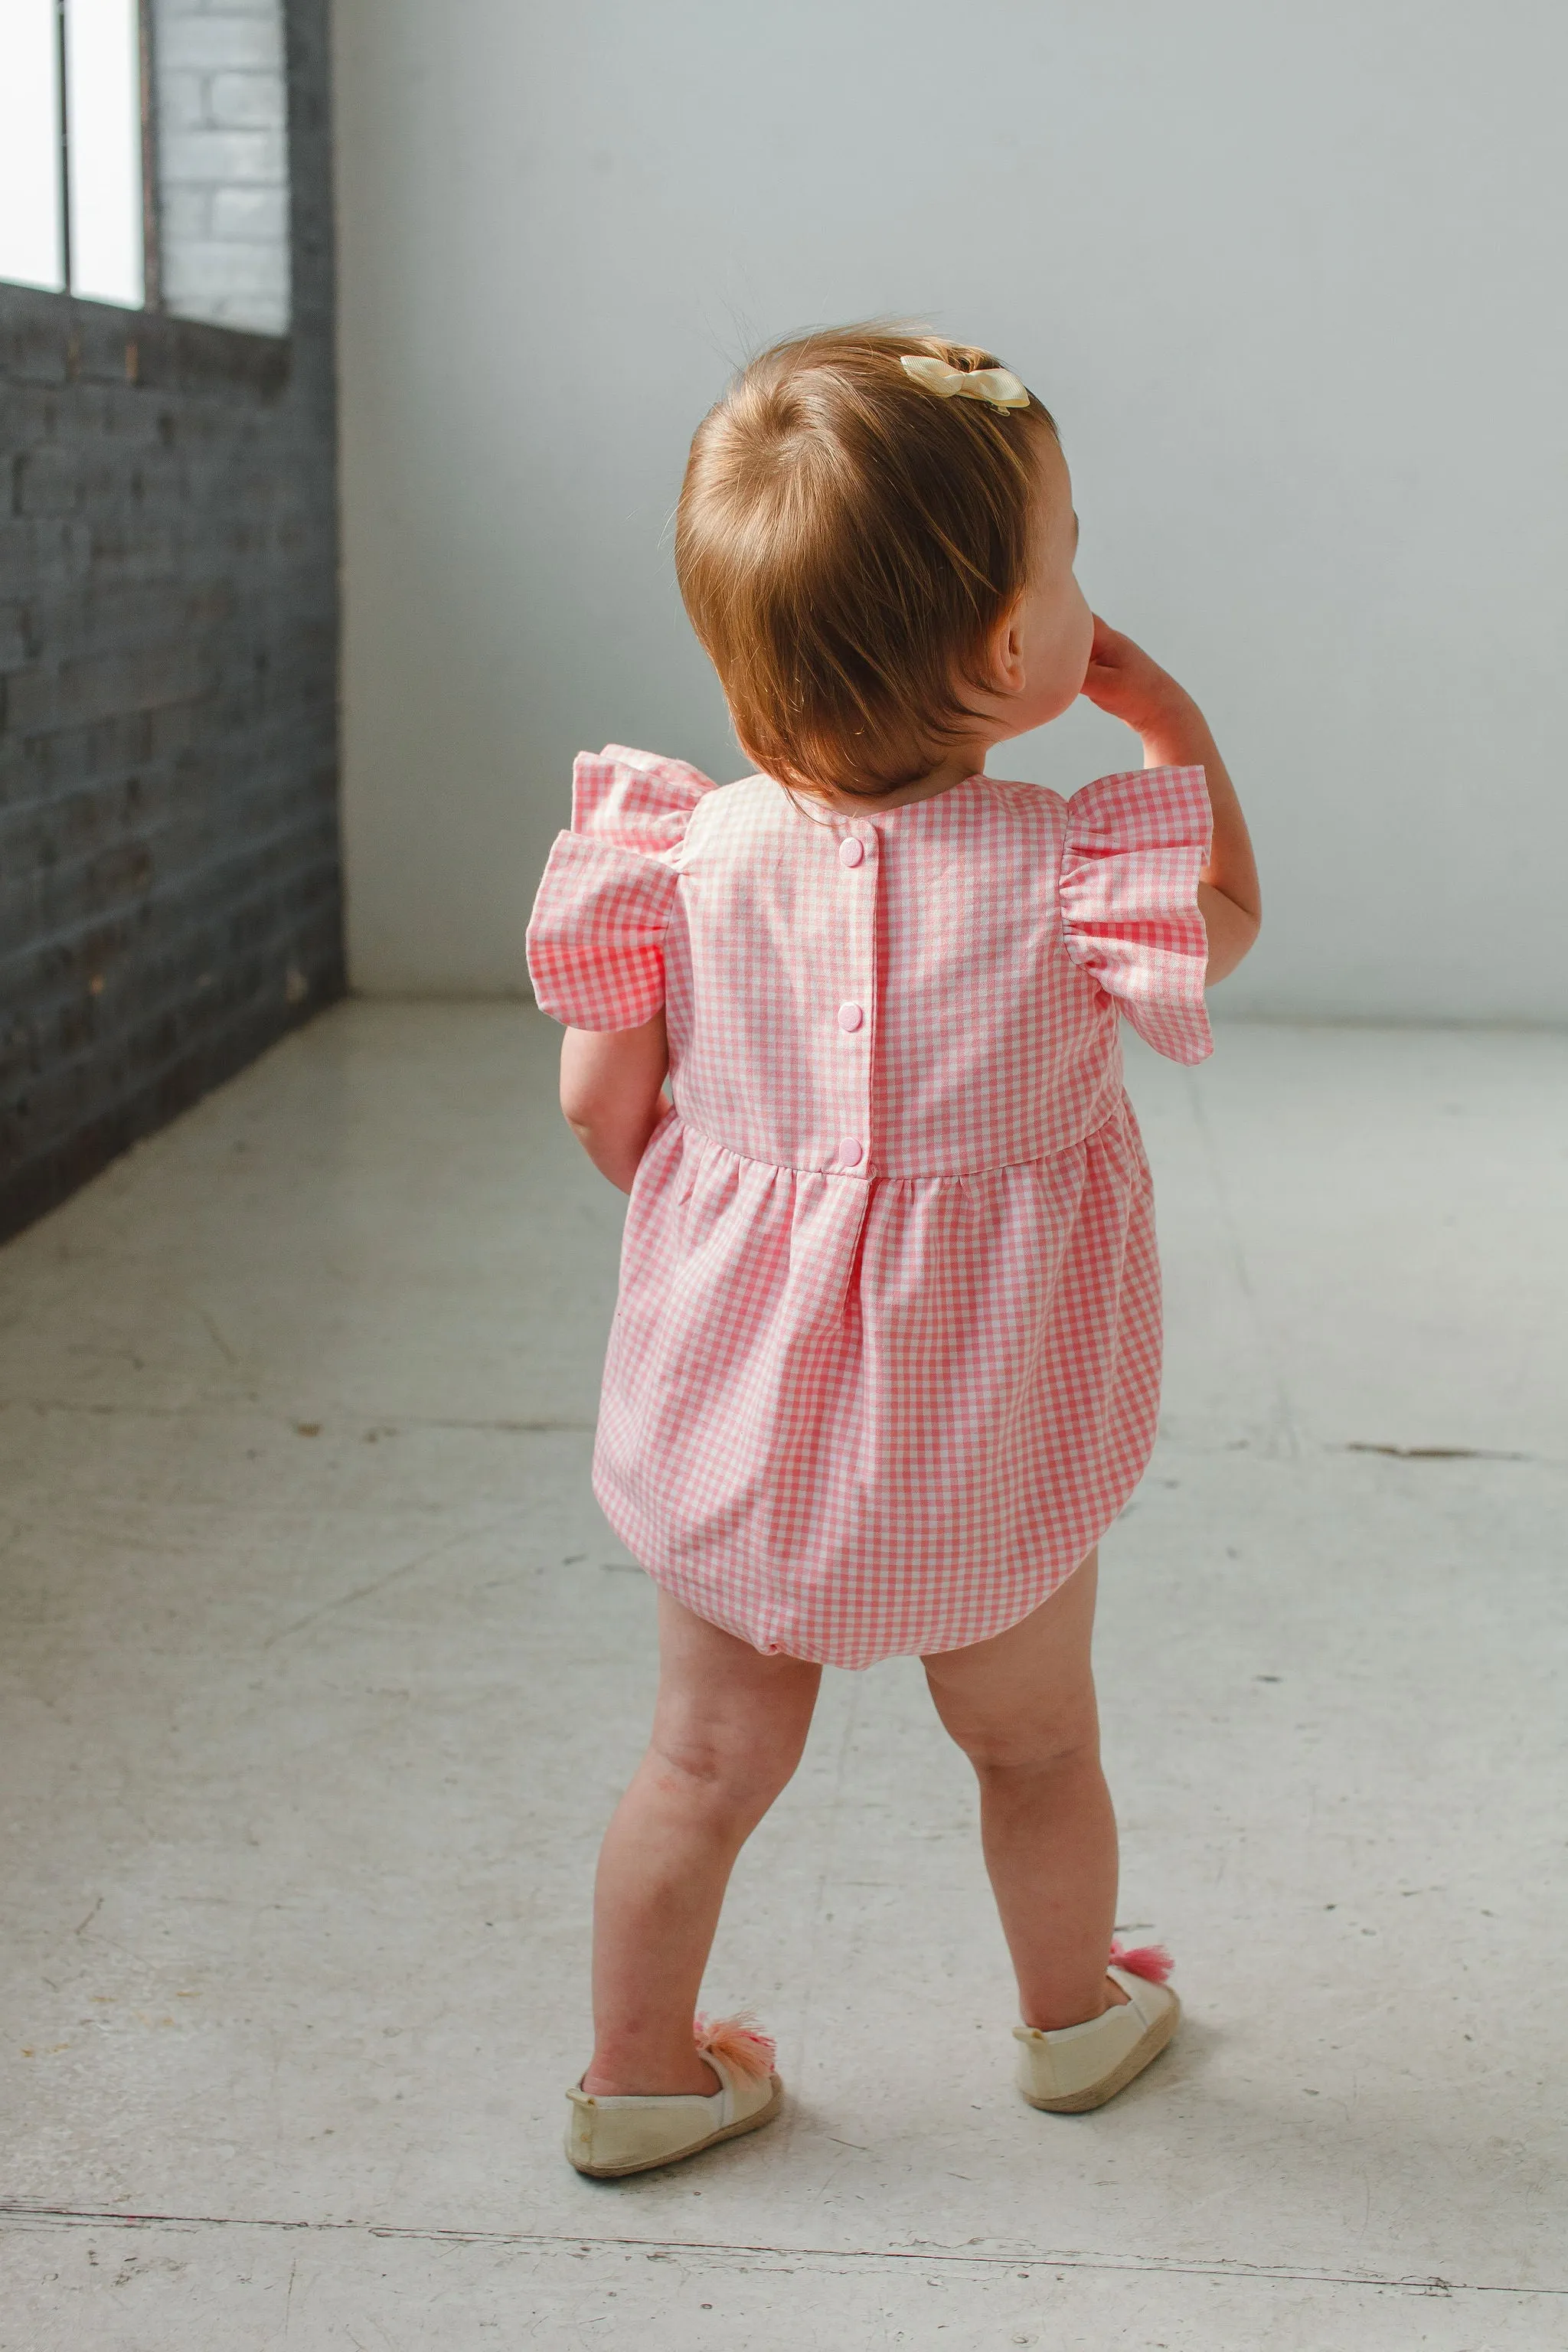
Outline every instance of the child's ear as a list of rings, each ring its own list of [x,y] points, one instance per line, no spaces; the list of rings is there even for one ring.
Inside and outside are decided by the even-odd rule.
[[[999,617],[986,641],[987,683],[992,692],[1012,699],[1025,691],[1027,681],[1022,627],[1022,601],[1021,597]]]

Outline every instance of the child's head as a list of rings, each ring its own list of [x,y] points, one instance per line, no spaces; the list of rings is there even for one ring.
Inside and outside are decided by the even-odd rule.
[[[877,796],[922,781],[960,743],[999,740],[1056,717],[1079,693],[1093,625],[1071,572],[1076,534],[1068,475],[1050,415],[1031,394],[1026,406],[1004,407],[973,397],[942,397],[900,363],[921,354],[967,373],[997,365],[990,353],[921,333],[857,326],[779,344],[749,364],[704,421],[693,440],[678,514],[675,560],[688,612],[720,675],[742,746],[761,770],[795,789]]]

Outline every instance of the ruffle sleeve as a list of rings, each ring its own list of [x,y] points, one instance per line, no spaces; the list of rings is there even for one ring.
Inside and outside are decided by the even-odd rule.
[[[1196,896],[1201,870],[1209,857],[1213,817],[1202,767],[1167,767],[1109,774],[1071,796],[1058,890],[1066,952],[1108,992],[1147,1043],[1177,1063],[1198,1064],[1213,1051],[1205,1000],[1208,942]]]
[[[692,810],[714,783],[683,762],[612,744],[598,754],[582,753],[574,763],[572,827],[555,840],[532,909],[526,940],[530,977],[539,1007],[564,1024],[587,1031],[629,1030],[649,1020],[664,1002],[664,937],[678,887],[679,856]]]

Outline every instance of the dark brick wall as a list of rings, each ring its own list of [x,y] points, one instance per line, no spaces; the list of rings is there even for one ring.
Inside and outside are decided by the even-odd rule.
[[[289,0],[294,327],[279,341],[0,285],[0,1233],[23,1224],[343,990],[337,794],[337,598],[327,0]]]

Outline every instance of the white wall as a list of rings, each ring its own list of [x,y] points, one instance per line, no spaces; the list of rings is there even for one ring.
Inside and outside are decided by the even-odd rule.
[[[1086,586],[1102,611],[1151,646],[1205,701],[1255,822],[1270,908],[1264,946],[1226,992],[1232,1009],[1300,1015],[1565,1017],[1564,539],[1568,387],[1561,285],[1567,13],[1541,0],[598,0],[570,7],[528,0],[336,0],[347,612],[347,805],[353,971],[369,991],[521,991],[525,915],[580,746],[621,739],[741,773],[718,696],[679,612],[667,530],[690,431],[738,355],[786,331],[878,313],[913,313],[994,346],[1055,409],[1076,476]],[[1065,788],[1137,755],[1122,731],[1085,709],[992,763]]]

